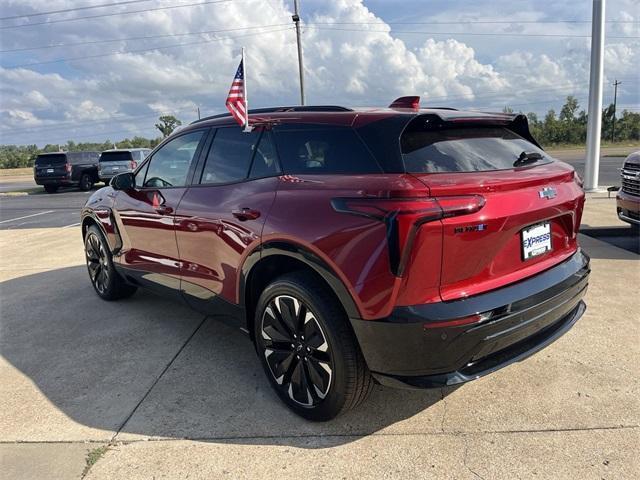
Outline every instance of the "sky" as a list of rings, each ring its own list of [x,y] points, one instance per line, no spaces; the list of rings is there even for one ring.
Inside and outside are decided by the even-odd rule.
[[[5,0],[0,0],[0,144],[38,144],[114,140],[135,136],[159,136],[153,125],[159,115],[172,114],[187,123],[196,119],[198,107],[203,116],[225,112],[224,101],[239,61],[241,46],[246,48],[250,108],[300,103],[295,31],[291,20],[293,0]],[[588,106],[591,0],[544,1],[533,0],[300,0],[306,83],[307,103],[353,106],[385,106],[400,95],[421,95],[423,106],[443,106],[497,111],[508,105],[515,110],[543,115],[552,107],[558,112],[566,95],[575,95],[584,110]],[[618,79],[618,110],[640,111],[640,10],[637,0],[607,0],[604,99],[605,105],[613,101],[613,80]],[[100,8],[82,8],[108,4]]]

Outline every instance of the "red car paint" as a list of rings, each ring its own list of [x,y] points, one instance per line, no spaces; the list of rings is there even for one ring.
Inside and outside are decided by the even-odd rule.
[[[343,285],[356,306],[360,319],[378,319],[388,316],[394,307],[452,300],[480,294],[535,275],[569,258],[577,249],[576,237],[585,197],[569,165],[555,162],[508,170],[467,173],[319,175],[282,175],[224,185],[196,185],[180,188],[147,189],[115,192],[109,187],[94,194],[87,205],[85,219],[96,211],[95,219],[101,223],[112,246],[117,246],[116,264],[139,272],[151,282],[182,291],[204,300],[218,296],[232,304],[242,303],[242,271],[248,258],[268,242],[279,241],[300,247],[323,261]],[[429,198],[480,195],[485,204],[475,213],[426,222],[412,233],[411,248],[405,252],[406,266],[401,276],[390,270],[390,253],[385,225],[378,220],[336,211],[331,202],[337,198]],[[379,109],[371,111],[270,113],[254,115],[257,122],[346,125],[358,128],[382,119],[431,112]],[[520,233],[523,228],[544,221],[551,222],[553,251],[525,262],[520,255]],[[496,114],[488,115],[441,110],[433,111],[450,121],[507,124],[512,117]],[[228,117],[192,125],[189,129],[230,126]],[[554,199],[540,198],[538,191],[552,185],[558,193]],[[485,230],[456,233],[456,228],[484,224]]]

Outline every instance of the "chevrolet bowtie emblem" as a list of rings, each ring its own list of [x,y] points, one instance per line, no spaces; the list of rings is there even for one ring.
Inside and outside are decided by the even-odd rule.
[[[552,187],[546,187],[539,191],[539,197],[541,198],[552,199],[556,197],[556,189]]]

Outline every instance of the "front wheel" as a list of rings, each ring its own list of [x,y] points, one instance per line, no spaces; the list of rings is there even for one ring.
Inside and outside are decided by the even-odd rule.
[[[111,254],[106,241],[101,231],[95,224],[89,227],[85,236],[85,253],[88,270],[91,282],[96,292],[102,299],[110,301],[128,297],[135,293],[137,288],[126,283],[124,279],[117,273],[114,267]]]
[[[289,408],[306,419],[316,421],[327,421],[360,404],[372,390],[373,382],[347,318],[338,301],[323,283],[308,274],[298,272],[279,277],[264,290],[259,299],[254,324],[256,350],[269,380],[278,395]]]

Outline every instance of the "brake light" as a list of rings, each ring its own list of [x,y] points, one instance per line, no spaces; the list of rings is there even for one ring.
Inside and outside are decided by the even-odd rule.
[[[332,200],[332,207],[339,212],[362,216],[383,222],[386,226],[391,270],[396,276],[402,276],[408,255],[411,249],[418,228],[425,223],[451,217],[474,213],[480,210],[484,205],[485,201],[483,197],[478,195],[466,196],[405,198],[373,198],[369,197],[357,198],[336,198]]]
[[[130,162],[130,168],[131,170],[135,170],[137,166],[137,162],[133,160],[131,161]]]

